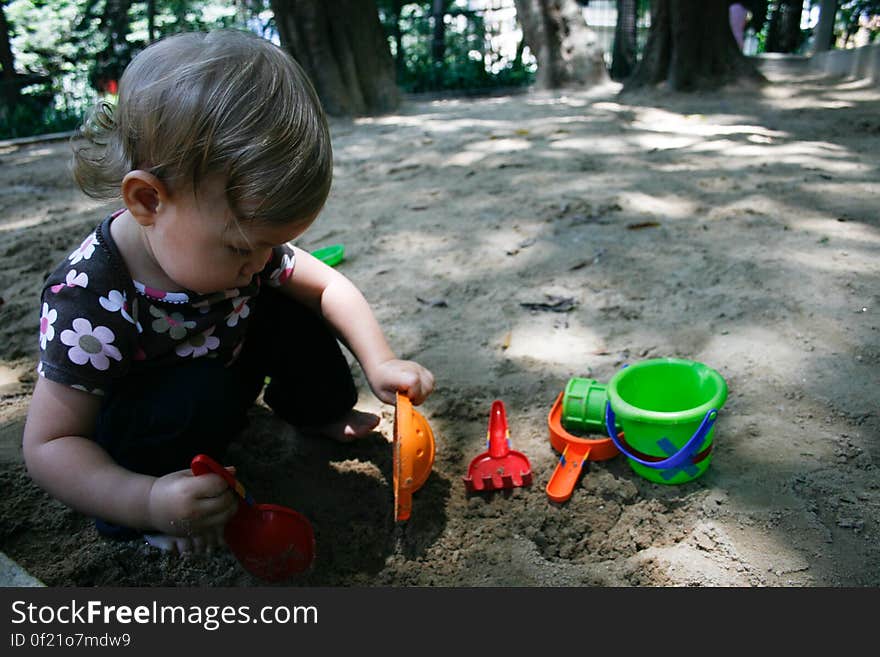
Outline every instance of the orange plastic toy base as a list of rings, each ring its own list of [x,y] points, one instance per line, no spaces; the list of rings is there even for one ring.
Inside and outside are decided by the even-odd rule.
[[[412,494],[424,484],[431,472],[435,455],[435,445],[433,433],[425,418],[414,409],[409,399],[403,394],[397,393],[394,429],[393,454],[393,480],[395,521],[404,521],[410,518],[412,506]]]
[[[547,496],[554,502],[565,502],[570,498],[578,479],[583,471],[583,464],[588,460],[606,460],[615,457],[619,452],[610,438],[588,439],[577,437],[566,431],[561,422],[563,393],[560,392],[548,416],[549,435],[551,444],[562,455],[546,487]]]

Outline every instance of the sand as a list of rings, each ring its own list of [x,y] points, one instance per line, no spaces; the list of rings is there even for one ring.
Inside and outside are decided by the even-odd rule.
[[[299,243],[306,249],[344,242],[347,257],[338,267],[362,288],[400,356],[419,360],[436,374],[437,390],[419,409],[435,431],[437,454],[431,477],[415,494],[411,520],[395,524],[391,483],[392,408],[374,399],[355,365],[363,409],[382,414],[377,433],[350,447],[300,436],[259,404],[229,459],[258,500],[292,506],[312,520],[318,542],[314,570],[286,584],[301,586],[877,586],[880,582],[877,383],[880,357],[880,236],[877,207],[880,148],[880,91],[861,82],[776,72],[767,88],[682,96],[653,92],[621,97],[618,85],[552,94],[534,92],[475,99],[410,100],[394,115],[332,123],[336,160],[335,186],[324,214]],[[87,200],[75,189],[67,169],[69,146],[58,141],[0,148],[0,486],[0,549],[49,586],[256,586],[230,554],[171,556],[137,542],[117,544],[99,538],[88,519],[51,499],[30,481],[21,462],[20,438],[34,377],[40,285],[49,271],[110,208]],[[700,361],[720,372],[730,389],[717,421],[712,465],[702,478],[676,487],[652,483],[633,472],[623,456],[591,464],[566,503],[552,503],[543,490],[559,458],[548,440],[546,413],[571,376],[607,381],[624,365],[666,355]],[[533,485],[503,493],[467,495],[461,479],[471,459],[483,450],[490,406],[495,398],[505,403],[513,446],[531,459]]]

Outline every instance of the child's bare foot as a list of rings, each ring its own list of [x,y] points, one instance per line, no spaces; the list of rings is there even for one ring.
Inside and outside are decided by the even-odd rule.
[[[222,545],[222,540],[216,536],[212,537],[195,536],[185,537],[168,535],[159,533],[153,534],[144,534],[143,536],[147,544],[162,551],[167,552],[181,554],[190,553],[205,553],[210,554],[216,549]]]
[[[164,552],[183,554],[190,552],[198,552],[202,550],[197,550],[193,540],[187,537],[180,537],[162,534],[144,534],[144,538],[147,544]]]
[[[314,434],[329,438],[341,442],[349,442],[367,436],[378,424],[380,419],[377,415],[352,409],[338,420],[324,425],[305,427],[300,427],[305,433]]]

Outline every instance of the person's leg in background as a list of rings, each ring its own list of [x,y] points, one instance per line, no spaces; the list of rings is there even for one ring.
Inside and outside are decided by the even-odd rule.
[[[748,11],[741,3],[732,3],[729,8],[729,16],[730,26],[740,50],[742,50],[744,45],[744,34],[745,28],[748,18]]]

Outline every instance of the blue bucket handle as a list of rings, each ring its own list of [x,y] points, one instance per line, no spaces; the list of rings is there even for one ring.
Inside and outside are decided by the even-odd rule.
[[[717,417],[717,409],[709,409],[695,433],[679,451],[665,459],[660,461],[647,461],[636,456],[630,452],[626,445],[621,442],[614,429],[616,425],[616,419],[609,400],[606,404],[605,420],[606,424],[606,429],[610,438],[620,452],[633,461],[647,467],[660,470],[679,469],[688,464],[711,429]]]

